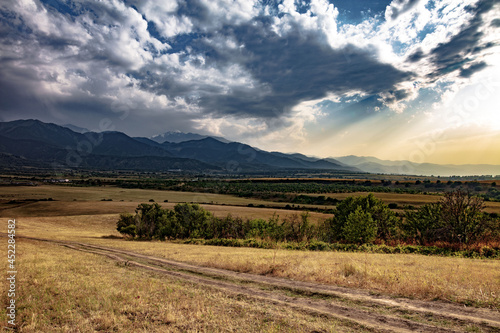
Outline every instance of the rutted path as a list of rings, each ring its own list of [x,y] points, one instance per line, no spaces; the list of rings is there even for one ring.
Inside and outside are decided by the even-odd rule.
[[[16,237],[59,244],[73,249],[106,256],[125,265],[137,267],[198,284],[213,287],[237,295],[257,299],[280,306],[288,306],[308,313],[326,315],[359,324],[376,331],[417,332],[463,332],[472,327],[478,332],[500,332],[500,312],[491,310],[474,308],[439,302],[428,302],[370,294],[366,291],[260,275],[236,272],[228,270],[198,266],[124,250],[76,242],[51,240],[31,237],[17,236]]]

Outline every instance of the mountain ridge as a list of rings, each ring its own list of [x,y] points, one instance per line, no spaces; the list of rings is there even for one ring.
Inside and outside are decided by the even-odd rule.
[[[351,165],[365,172],[371,173],[394,174],[406,174],[428,176],[453,176],[496,175],[500,175],[500,166],[491,164],[446,164],[424,163],[417,163],[405,160],[384,160],[371,156],[361,156],[349,155],[347,156],[335,157],[335,160]]]
[[[49,164],[74,168],[83,167],[108,169],[119,168],[145,170],[164,170],[179,169],[184,171],[229,172],[230,173],[285,170],[325,170],[333,172],[358,172],[356,168],[338,165],[325,160],[311,162],[283,154],[275,154],[258,149],[242,143],[232,142],[218,138],[208,137],[198,140],[159,143],[148,138],[132,138],[124,133],[115,131],[78,133],[62,126],[31,119],[0,123],[0,131],[6,136],[0,136],[0,157],[13,156],[34,165]]]
[[[153,171],[179,169],[184,171],[241,173],[248,172],[273,172],[281,170],[304,170],[332,172],[357,172],[383,174],[397,174],[431,176],[445,176],[500,175],[500,166],[484,164],[446,165],[427,163],[415,163],[403,160],[397,161],[384,160],[371,156],[357,156],[351,155],[332,158],[317,158],[298,153],[288,154],[274,151],[270,152],[242,143],[229,141],[224,139],[190,133],[186,137],[180,132],[174,133],[184,139],[194,135],[196,139],[176,142],[160,142],[144,137],[131,137],[124,133],[116,131],[78,133],[66,127],[51,123],[45,123],[38,120],[29,119],[6,122],[0,122],[0,166],[8,165],[8,160],[17,165],[30,166],[65,165],[71,168],[81,167],[110,169],[119,168]]]
[[[220,137],[206,135],[202,135],[194,133],[188,132],[190,133],[185,133],[178,131],[167,131],[167,132],[149,137],[147,138],[161,144],[165,142],[178,143],[188,141],[197,140],[201,140],[210,137],[225,143],[229,143],[230,141],[224,138]]]

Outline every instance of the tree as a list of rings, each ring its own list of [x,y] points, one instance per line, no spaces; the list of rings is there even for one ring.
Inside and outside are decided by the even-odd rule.
[[[320,228],[323,234],[322,238],[330,242],[335,241],[342,240],[344,236],[343,230],[350,214],[356,211],[358,208],[365,212],[370,214],[372,219],[376,224],[377,238],[385,240],[388,240],[396,236],[398,231],[397,229],[399,221],[394,212],[389,209],[387,205],[370,193],[368,196],[349,197],[343,200],[336,208],[334,212],[334,217],[325,221],[325,222]]]
[[[160,205],[156,203],[154,204],[148,204],[142,203],[135,209],[136,215],[135,219],[136,223],[136,236],[142,238],[151,239],[159,236],[159,231],[162,227],[165,222],[164,216],[166,213],[166,211],[162,209]]]
[[[495,234],[495,220],[490,218],[482,211],[484,207],[483,199],[475,196],[471,196],[470,193],[462,190],[458,190],[451,192],[447,192],[439,202],[425,205],[421,207],[416,211],[407,211],[405,215],[405,220],[402,227],[407,237],[411,237],[421,244],[442,239],[451,242],[469,244],[476,241],[487,233]]]
[[[211,238],[214,234],[216,224],[216,218],[197,204],[179,204],[174,207],[174,210],[162,209],[160,205],[156,203],[152,204],[141,203],[135,210],[135,216],[130,214],[121,214],[117,225],[117,229],[120,233],[143,239],[152,239],[179,238],[198,237]]]
[[[214,216],[197,204],[191,204],[185,203],[183,204],[177,204],[174,208],[175,216],[176,220],[179,225],[180,238],[213,238],[213,228],[208,227]]]
[[[117,223],[117,229],[120,233],[134,237],[148,239],[157,238],[164,239],[164,235],[165,227],[169,221],[171,215],[168,210],[164,210],[156,203],[151,205],[149,204],[141,203],[135,210],[136,214],[134,215],[127,213],[120,214],[120,218]]]
[[[441,203],[430,203],[422,206],[416,211],[409,210],[405,212],[405,220],[401,227],[406,237],[414,239],[419,244],[423,244],[435,241],[439,239],[439,237],[443,237],[443,233],[444,223],[442,217],[442,207]]]
[[[475,196],[471,196],[470,193],[462,190],[456,190],[458,191],[448,192],[440,202],[442,209],[442,217],[445,227],[448,232],[448,237],[451,242],[458,242],[468,244],[476,240],[486,229],[486,217],[482,212],[484,205],[483,199]]]
[[[374,241],[377,235],[377,224],[372,217],[372,215],[361,207],[362,206],[357,206],[356,210],[348,215],[345,224],[343,225],[342,232],[343,238],[347,241],[351,243],[357,243],[361,244],[366,243],[370,243]]]
[[[136,235],[136,231],[135,218],[132,214],[128,213],[122,213],[117,223],[117,230],[119,233],[133,237],[137,236]]]

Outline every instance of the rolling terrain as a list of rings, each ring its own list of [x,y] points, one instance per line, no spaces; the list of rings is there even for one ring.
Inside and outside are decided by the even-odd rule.
[[[36,168],[57,170],[70,169],[156,171],[167,171],[228,174],[263,173],[276,174],[281,172],[292,174],[299,172],[322,172],[329,175],[342,174],[354,175],[363,173],[435,176],[500,175],[500,165],[442,165],[427,163],[415,163],[408,161],[387,161],[372,157],[345,156],[336,158],[318,158],[296,153],[269,152],[238,142],[231,142],[223,138],[206,136],[190,133],[170,132],[150,138],[139,137],[133,138],[121,132],[82,132],[86,130],[68,124],[69,128],[36,120],[19,120],[0,123],[0,166],[6,170],[18,167],[25,168]]]
[[[238,248],[188,244],[176,241],[154,242],[127,241],[115,229],[120,212],[132,212],[139,203],[153,200],[171,208],[176,202],[205,202],[206,209],[221,217],[229,213],[244,218],[271,218],[275,213],[284,216],[298,212],[280,209],[247,207],[248,203],[259,203],[254,199],[219,194],[118,188],[111,186],[78,187],[59,185],[35,186],[3,186],[0,198],[0,215],[4,221],[15,216],[20,268],[24,274],[19,276],[18,317],[22,332],[53,331],[54,327],[67,331],[83,328],[88,331],[220,331],[229,328],[233,331],[356,332],[498,332],[500,328],[498,317],[498,260],[487,260],[405,254],[392,254],[304,251],[278,249]],[[374,193],[385,200],[406,202],[418,205],[437,199],[435,195],[417,195]],[[331,215],[310,213],[313,224]],[[4,320],[6,312],[2,309],[0,319]],[[340,199],[347,193],[338,193]]]
[[[49,169],[79,169],[114,170],[203,172],[207,173],[220,172],[237,174],[243,172],[269,172],[283,170],[325,170],[331,172],[359,172],[356,168],[325,160],[312,161],[294,156],[266,152],[241,143],[224,141],[209,137],[194,140],[162,143],[146,138],[132,138],[121,132],[93,132],[79,133],[58,125],[32,120],[19,120],[0,123],[0,166],[7,169],[13,165],[25,167],[39,167]]]
[[[295,311],[305,313],[311,317],[324,316],[348,323],[352,326],[375,331],[414,332],[454,332],[473,329],[485,332],[496,332],[500,327],[500,321],[496,312],[483,309],[466,308],[441,302],[429,302],[375,295],[364,290],[345,288],[302,281],[297,281],[270,276],[243,273],[225,269],[206,267],[120,249],[71,241],[67,241],[21,236],[19,239],[54,244],[85,253],[106,257],[124,266],[141,270],[188,282],[198,286],[221,291],[229,297],[243,297],[250,300],[254,300],[259,304],[271,304],[279,308],[288,307]]]
[[[336,157],[335,160],[357,168],[362,171],[370,173],[391,174],[404,174],[430,176],[460,176],[483,175],[490,175],[495,176],[500,175],[500,165],[478,164],[454,165],[450,164],[443,165],[428,163],[416,163],[404,160],[394,161],[383,160],[373,157],[351,156]]]

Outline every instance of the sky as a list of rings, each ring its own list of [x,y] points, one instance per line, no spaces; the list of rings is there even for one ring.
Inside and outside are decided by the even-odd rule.
[[[166,0],[87,1],[65,0],[2,0],[0,7],[0,120],[33,119],[60,124],[71,124],[96,131],[117,130],[132,136],[148,137],[168,131],[190,132],[219,136],[270,151],[295,152],[321,157],[352,155],[445,164],[500,164],[500,0],[358,0]]]

